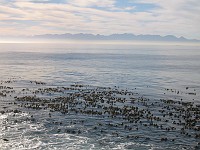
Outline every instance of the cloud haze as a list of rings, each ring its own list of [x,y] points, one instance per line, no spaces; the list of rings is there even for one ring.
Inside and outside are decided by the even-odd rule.
[[[168,35],[172,34],[179,37],[182,36],[189,38],[193,38],[200,39],[200,30],[199,26],[200,22],[200,4],[199,0],[178,0],[174,1],[170,0],[169,1],[163,0],[0,0],[0,36],[10,36],[46,34],[81,33],[103,34],[106,35],[116,33],[152,34]]]

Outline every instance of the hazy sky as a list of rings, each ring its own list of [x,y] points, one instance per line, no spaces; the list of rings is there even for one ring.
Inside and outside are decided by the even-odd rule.
[[[47,34],[47,33],[51,34],[58,33],[56,34],[71,33],[83,33],[102,34],[106,35],[114,33],[124,33],[145,34],[154,34],[167,35],[172,34],[176,36],[183,36],[187,38],[193,38],[200,39],[200,0],[0,0],[0,36],[28,35]]]

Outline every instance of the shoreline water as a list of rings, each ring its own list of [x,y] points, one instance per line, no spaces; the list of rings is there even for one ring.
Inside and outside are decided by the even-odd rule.
[[[143,150],[156,149],[199,149],[198,127],[199,123],[200,88],[199,73],[200,63],[199,58],[200,54],[199,47],[191,46],[153,46],[97,45],[72,45],[68,44],[58,45],[19,44],[1,45],[0,64],[1,76],[0,103],[0,146],[4,149],[55,149],[134,149]]]
[[[75,145],[80,145],[79,149],[86,149],[90,148],[97,149],[113,149],[119,147],[123,149],[134,149],[138,147],[138,149],[161,149],[161,147],[171,149],[175,148],[198,149],[200,145],[198,141],[200,137],[200,105],[193,102],[187,102],[180,99],[173,100],[171,99],[163,99],[157,100],[153,99],[149,99],[136,92],[136,88],[131,90],[127,89],[121,89],[118,87],[99,87],[77,84],[65,87],[58,87],[50,85],[40,81],[1,81],[1,113],[1,125],[2,129],[1,136],[1,146],[4,150],[12,148],[16,149],[32,147],[30,149],[44,149],[53,148],[58,146],[62,149],[65,145],[64,141],[74,141],[70,148],[76,149]],[[18,145],[15,138],[13,140],[12,134],[16,135],[23,133],[21,136],[22,140],[27,140]],[[165,89],[165,91],[175,92],[177,94],[181,94],[179,90]],[[51,145],[51,136],[55,136],[56,140]],[[16,88],[20,82],[27,86]],[[197,95],[194,92],[189,95]],[[94,138],[97,141],[90,141]],[[185,90],[190,90],[188,86]],[[45,140],[46,137],[50,138]],[[60,140],[61,144],[57,141]]]

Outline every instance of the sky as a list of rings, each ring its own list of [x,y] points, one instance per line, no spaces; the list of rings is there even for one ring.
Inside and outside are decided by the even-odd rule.
[[[108,35],[118,33],[132,33],[137,35],[142,34],[148,34],[165,36],[166,35],[174,35],[178,37],[183,36],[190,39],[200,39],[200,0],[0,0],[0,37],[25,36],[30,36],[43,34],[86,33]]]

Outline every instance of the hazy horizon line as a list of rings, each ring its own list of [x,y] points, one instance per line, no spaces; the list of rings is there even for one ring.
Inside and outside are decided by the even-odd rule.
[[[71,33],[68,32],[64,33],[47,33],[43,34],[27,35],[15,35],[9,36],[11,35],[7,36],[7,35],[0,36],[0,38],[33,38],[39,36],[53,35],[57,36],[55,35],[88,35],[99,36],[103,36],[107,37],[115,35],[125,35],[140,36],[156,36],[165,37],[172,36],[176,38],[184,38],[188,40],[196,40],[200,41],[200,39],[194,38],[190,38],[183,36],[178,36],[171,34],[167,34],[163,35],[159,34],[138,34],[125,32],[123,33],[115,33],[109,34],[89,33],[85,33],[81,32],[77,33]]]
[[[166,35],[164,36],[160,35],[142,34],[136,35],[132,33],[121,33],[123,34],[118,33],[106,35],[101,34],[81,33],[71,34],[73,33],[64,33],[62,34],[44,34],[28,36],[22,36],[10,37],[8,36],[4,37],[0,37],[0,43],[48,43],[52,42],[61,43],[66,43],[75,41],[80,43],[84,42],[85,43],[89,42],[108,43],[127,43],[125,44],[136,43],[163,43],[200,43],[200,40],[196,39],[188,39],[182,36],[181,37],[177,37],[174,35]]]
[[[20,39],[22,40],[17,39],[19,40],[0,40],[0,44],[33,44],[31,43],[40,44],[78,44],[76,43],[83,44],[105,44],[126,45],[177,45],[175,46],[183,45],[187,45],[200,46],[200,42],[193,42],[189,41],[185,42],[177,41],[141,41],[121,40],[68,40],[56,40],[48,39],[44,40],[38,39],[32,40],[28,40]]]

